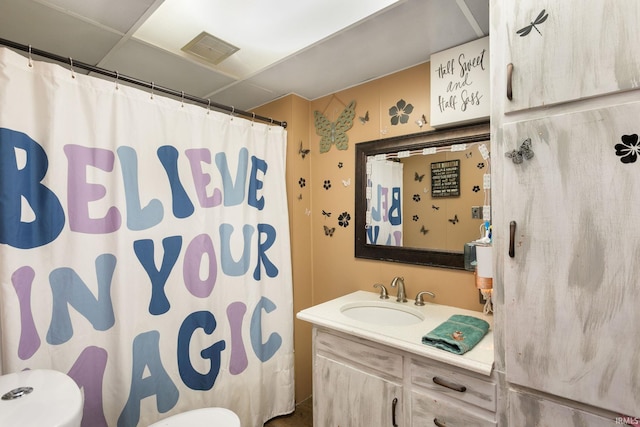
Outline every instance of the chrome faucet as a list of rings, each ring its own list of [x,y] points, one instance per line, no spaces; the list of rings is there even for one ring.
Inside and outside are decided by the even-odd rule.
[[[425,304],[423,297],[425,294],[430,296],[433,298],[435,298],[435,294],[433,292],[427,291],[420,291],[416,296],[415,301],[415,305],[420,306],[424,306]]]
[[[397,297],[396,301],[399,302],[407,302],[404,278],[399,276],[395,276],[392,280],[390,285],[392,288],[397,286],[398,288]]]
[[[386,288],[383,284],[377,283],[372,286],[375,288],[380,288],[380,299],[387,299],[389,298],[388,293]]]

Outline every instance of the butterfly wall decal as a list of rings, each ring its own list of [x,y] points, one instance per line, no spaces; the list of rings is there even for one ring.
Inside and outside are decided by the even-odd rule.
[[[328,218],[331,217],[332,213],[331,212],[327,212],[324,210],[322,210],[322,215],[328,217]]]
[[[354,100],[342,111],[335,122],[331,122],[324,114],[319,111],[314,111],[314,121],[317,135],[321,136],[320,143],[320,153],[324,153],[329,151],[333,143],[338,150],[348,150],[348,137],[346,133],[353,125],[353,120],[355,116],[355,109],[356,101]]]
[[[303,145],[301,140],[298,154],[299,153],[303,160],[306,156],[306,155],[310,153],[310,149],[303,149]]]
[[[346,187],[350,185],[351,183],[351,178],[346,179],[348,180],[342,180],[343,185]]]
[[[328,228],[326,225],[322,227],[324,227],[324,231],[326,236],[332,237],[335,231],[335,227]]]
[[[363,125],[367,122],[369,121],[369,111],[367,110],[364,116],[360,116],[358,117],[360,121]]]
[[[420,231],[423,235],[425,235],[430,231],[423,226],[425,225],[422,225]]]
[[[452,223],[454,225],[459,222],[459,220],[457,216],[457,214],[454,215],[454,218],[448,219],[448,221]]]
[[[530,160],[534,157],[534,153],[531,148],[531,140],[532,139],[528,138],[524,140],[519,148],[510,152],[505,153],[505,157],[510,158],[515,164],[519,164],[523,162],[523,160]]]
[[[422,182],[422,181],[425,176],[425,174],[420,175],[416,172],[415,171],[414,179],[415,181]]]
[[[440,207],[435,205],[432,205],[432,209],[437,211],[438,209],[439,211]]]

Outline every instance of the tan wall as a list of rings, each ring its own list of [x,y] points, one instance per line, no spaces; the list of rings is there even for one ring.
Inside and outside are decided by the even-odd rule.
[[[414,133],[431,129],[427,125],[421,129],[415,122],[423,113],[429,122],[429,62],[313,101],[291,95],[256,109],[255,113],[288,122],[287,188],[290,212],[295,312],[357,290],[372,290],[373,283],[389,284],[394,275],[404,276],[409,296],[428,289],[438,295],[434,302],[478,311],[482,310],[472,273],[461,271],[368,260],[354,258],[354,232],[355,144],[381,138]],[[352,100],[356,101],[354,125],[347,133],[349,140],[348,150],[339,150],[334,146],[326,153],[319,153],[319,138],[314,128],[314,110],[322,113],[333,122]],[[295,335],[296,402],[300,401],[311,395],[311,337],[309,325],[296,319],[294,323]],[[414,107],[407,123],[393,126],[390,121],[389,111],[401,98]],[[338,224],[339,217],[344,211],[350,215],[347,228]],[[302,141],[303,148],[312,150],[304,159],[298,152]],[[369,120],[363,123],[358,119],[368,112]],[[334,230],[332,236],[327,235],[324,226]],[[306,186],[299,186],[302,178]],[[325,181],[331,186],[325,190]]]
[[[482,219],[471,219],[470,206],[484,206],[483,176],[488,170],[487,164],[481,157],[476,145],[464,151],[454,152],[441,152],[427,156],[418,155],[402,159],[403,166],[403,246],[412,247],[426,247],[449,251],[461,251],[465,243],[482,237],[480,227],[483,223]],[[430,163],[457,160],[460,166],[460,197],[432,197]],[[414,179],[415,173],[424,174],[422,181]],[[419,201],[414,201],[414,195],[420,196]],[[414,214],[419,219],[413,222]],[[422,226],[427,233],[420,232]],[[482,168],[477,167],[482,162]],[[478,192],[473,190],[477,186]]]

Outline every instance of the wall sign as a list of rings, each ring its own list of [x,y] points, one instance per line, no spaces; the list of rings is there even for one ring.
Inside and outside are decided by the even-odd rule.
[[[451,197],[460,196],[460,160],[449,160],[451,161],[435,162],[431,163],[431,178],[432,188],[431,193],[433,198],[440,197]]]
[[[431,55],[431,125],[435,127],[481,121],[488,119],[490,114],[489,61],[489,36]]]

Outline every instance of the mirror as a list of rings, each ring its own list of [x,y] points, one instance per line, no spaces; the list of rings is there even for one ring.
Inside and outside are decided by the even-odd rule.
[[[484,175],[490,173],[489,157],[490,139],[489,123],[460,127],[454,129],[430,131],[356,144],[355,211],[355,257],[458,269],[464,269],[464,244],[482,238],[483,206],[490,206],[490,189],[484,189]]]

